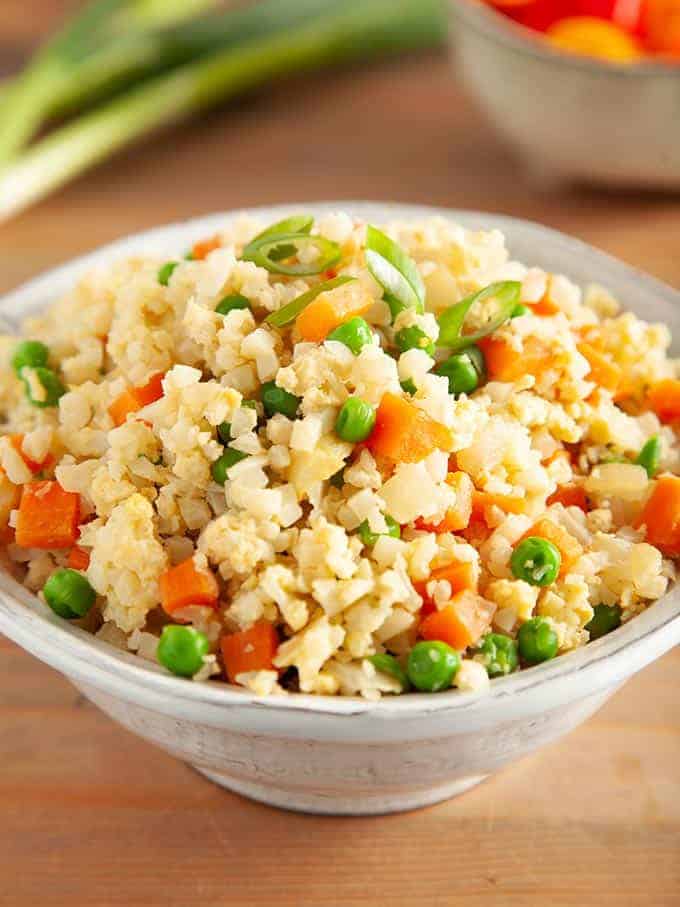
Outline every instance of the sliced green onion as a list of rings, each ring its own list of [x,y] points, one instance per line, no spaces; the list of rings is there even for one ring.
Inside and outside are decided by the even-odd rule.
[[[322,282],[299,296],[277,311],[271,314],[265,319],[266,323],[270,324],[276,327],[283,327],[295,320],[302,311],[322,293],[332,290],[355,279],[353,276],[341,275],[330,280]]]
[[[384,297],[390,308],[393,320],[404,309],[414,309],[421,314],[424,310],[425,287],[416,264],[394,241],[376,227],[369,225],[366,232],[366,244],[365,253],[367,265],[370,272],[383,289]]]
[[[647,473],[649,478],[653,478],[659,468],[661,456],[661,442],[658,435],[654,435],[648,439],[641,449],[635,461],[635,463],[644,467]]]
[[[314,221],[314,217],[307,215],[295,215],[282,220],[272,225],[257,235],[244,247],[243,254],[251,252],[263,241],[282,235],[295,234],[310,234]]]
[[[491,284],[477,293],[472,294],[444,311],[438,318],[440,332],[437,345],[450,348],[454,352],[462,350],[494,332],[511,317],[520,297],[521,285],[518,281],[503,281]],[[475,332],[467,334],[463,333],[464,324],[468,314],[474,306],[492,299],[496,301],[495,310],[483,327]]]
[[[241,256],[243,260],[250,261],[272,273],[294,276],[307,276],[319,274],[338,263],[341,257],[341,250],[338,244],[318,235],[309,235],[305,233],[276,234],[248,245]],[[315,246],[320,253],[314,262],[283,263],[286,259],[290,259],[306,246]]]

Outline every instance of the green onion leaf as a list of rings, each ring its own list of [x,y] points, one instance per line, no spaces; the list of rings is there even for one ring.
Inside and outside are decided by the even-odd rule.
[[[437,346],[447,347],[454,352],[465,349],[495,331],[511,317],[513,311],[519,300],[521,285],[518,281],[503,281],[491,284],[477,293],[472,294],[444,311],[438,318],[440,332]],[[472,307],[492,300],[496,303],[491,307],[483,327],[472,333],[463,333],[465,321]]]
[[[319,274],[336,264],[341,259],[341,250],[338,244],[318,235],[313,236],[303,233],[291,233],[287,234],[278,234],[252,243],[246,248],[241,256],[243,260],[250,261],[272,273],[296,276],[307,276]],[[284,260],[292,258],[305,246],[314,246],[319,254],[314,261],[283,264]]]
[[[310,234],[314,221],[314,217],[307,215],[295,215],[282,220],[270,226],[253,238],[245,247],[243,251],[245,256],[246,253],[254,250],[261,241],[285,234]]]
[[[295,320],[302,311],[322,293],[332,290],[357,278],[346,275],[341,275],[330,280],[321,283],[299,296],[277,311],[271,314],[265,319],[266,323],[270,324],[276,327],[283,327]]]
[[[424,310],[425,289],[420,273],[414,261],[388,236],[373,226],[369,225],[366,232],[366,244],[365,255],[369,271],[384,290],[384,297],[390,308],[394,320],[400,312],[406,309],[414,309],[421,314]]]

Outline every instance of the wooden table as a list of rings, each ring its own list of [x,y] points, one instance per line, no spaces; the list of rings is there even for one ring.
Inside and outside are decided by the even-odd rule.
[[[62,679],[6,641],[0,640],[0,897],[1,907],[129,905],[309,905],[315,907],[366,905],[489,905],[493,907],[680,904],[680,651],[673,652],[642,673],[589,722],[565,740],[511,768],[458,800],[403,816],[368,819],[313,818],[279,812],[230,795],[111,723]],[[116,159],[11,224],[0,226],[0,292],[49,267],[129,232],[211,210],[271,202],[341,198],[393,199],[510,212],[572,232],[680,287],[680,199],[643,194],[612,194],[535,185],[453,84],[445,59],[429,57],[328,76],[321,92],[313,79],[286,86],[155,139]],[[17,59],[37,26],[20,0],[4,0],[0,36],[0,61]],[[65,7],[67,3],[43,2],[40,27],[51,25],[43,9]]]

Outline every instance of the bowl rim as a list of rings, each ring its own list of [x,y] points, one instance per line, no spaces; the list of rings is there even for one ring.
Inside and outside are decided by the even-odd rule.
[[[588,57],[561,51],[540,38],[540,34],[516,22],[480,0],[449,0],[452,10],[469,26],[509,48],[529,55],[540,61],[554,64],[570,70],[577,69],[598,76],[608,76],[629,79],[637,77],[671,77],[680,80],[680,64],[669,63],[662,59],[646,59],[642,62],[630,63],[607,62]]]
[[[535,694],[543,697],[580,680],[596,688],[606,683],[619,682],[680,641],[680,584],[631,621],[609,635],[537,667],[494,680],[489,691],[482,694],[453,690],[440,693],[383,697],[376,701],[353,697],[328,697],[301,693],[284,696],[263,697],[229,684],[190,683],[131,653],[122,652],[79,627],[58,619],[49,608],[6,572],[0,569],[0,632],[68,676],[75,675],[87,680],[102,687],[124,686],[192,705],[236,706],[342,716],[370,713],[376,717],[391,718],[465,711],[488,711],[503,699],[506,706]],[[536,242],[549,240],[554,248],[589,258],[596,269],[618,276],[621,281],[634,281],[641,290],[676,310],[680,309],[680,292],[584,242],[541,224],[518,218],[479,211],[387,202],[338,200],[259,206],[215,213],[165,225],[124,237],[39,275],[0,298],[0,317],[18,307],[23,315],[40,309],[55,299],[86,271],[130,252],[179,252],[194,240],[240,216],[279,218],[304,210],[317,215],[341,210],[363,219],[384,222],[391,219],[441,216],[468,229],[508,229]],[[512,253],[512,236],[507,241]]]

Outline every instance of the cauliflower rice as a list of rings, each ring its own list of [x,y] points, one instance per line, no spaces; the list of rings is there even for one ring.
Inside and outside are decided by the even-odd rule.
[[[182,673],[200,681],[231,681],[259,694],[308,693],[375,697],[406,690],[411,654],[420,639],[444,643],[460,654],[446,686],[482,691],[493,676],[535,664],[520,628],[542,626],[558,655],[589,643],[598,606],[625,623],[653,603],[675,579],[674,557],[680,554],[680,514],[673,512],[680,451],[674,429],[678,365],[666,355],[671,340],[666,326],[642,322],[599,286],[586,287],[511,260],[501,232],[469,232],[440,217],[383,226],[402,252],[398,261],[377,239],[367,254],[367,225],[341,212],[322,216],[271,251],[268,259],[247,254],[254,237],[269,225],[241,217],[178,263],[136,256],[90,273],[63,299],[23,325],[23,337],[45,345],[50,359],[43,366],[17,361],[17,337],[0,337],[0,520],[8,570],[54,607],[45,589],[56,572],[75,571],[87,579],[94,605],[65,615],[109,643],[165,665],[158,643],[167,625],[195,628],[201,643],[198,662]],[[452,349],[440,336],[450,307],[493,284],[508,290],[520,309],[499,306],[502,291],[477,300],[468,311],[460,337],[479,335],[476,373],[463,363],[473,387],[459,391],[443,365]],[[512,556],[527,537],[542,539],[559,553],[555,576],[518,570]],[[331,337],[328,329],[360,317],[371,327],[359,349]],[[337,417],[349,398],[362,400],[365,438],[357,441]],[[285,325],[272,316],[322,282],[331,284]],[[488,634],[520,654],[492,670]],[[655,456],[651,465],[639,454],[652,438]]]

